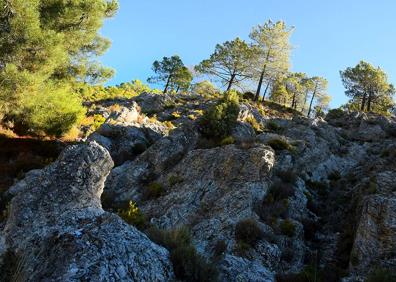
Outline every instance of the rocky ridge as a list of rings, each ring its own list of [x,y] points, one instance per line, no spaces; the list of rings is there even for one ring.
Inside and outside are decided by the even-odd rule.
[[[68,147],[55,163],[40,171],[33,171],[9,190],[11,200],[8,220],[0,236],[0,251],[3,268],[12,269],[11,275],[29,281],[46,278],[58,281],[77,281],[90,278],[96,281],[172,281],[174,274],[169,251],[153,242],[140,230],[123,222],[114,212],[125,207],[130,200],[136,203],[150,227],[165,231],[187,226],[191,233],[193,246],[202,257],[218,267],[220,281],[290,281],[314,273],[319,281],[363,281],[375,270],[396,272],[396,226],[395,222],[396,188],[393,180],[396,173],[396,119],[369,114],[340,112],[329,114],[326,118],[308,119],[296,114],[256,107],[247,101],[241,103],[238,123],[232,132],[234,144],[211,144],[201,136],[197,122],[201,113],[212,104],[214,100],[192,95],[155,95],[144,93],[133,100],[117,101],[121,107],[115,112],[108,112],[108,105],[99,105],[97,111],[106,112],[107,120],[84,144]],[[237,231],[240,224],[258,233],[253,242]],[[11,254],[19,264],[17,268],[8,265],[3,259]],[[258,133],[252,118],[265,130]],[[100,199],[103,187],[102,203],[108,211],[103,211]],[[169,122],[177,128],[169,132]]]

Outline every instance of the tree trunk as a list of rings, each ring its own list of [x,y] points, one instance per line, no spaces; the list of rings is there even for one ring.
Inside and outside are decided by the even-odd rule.
[[[254,101],[258,101],[261,90],[262,85],[266,69],[266,65],[265,64],[261,73],[260,78],[258,85],[258,87],[256,91],[256,95],[255,96]]]
[[[364,111],[366,102],[366,94],[365,92],[362,99],[361,110],[362,111]]]
[[[265,90],[263,95],[262,104],[264,104],[265,100],[266,94],[269,88],[270,82],[268,82]]]
[[[235,74],[234,73],[231,77],[226,91],[228,91],[226,92],[230,91],[235,78]]]
[[[296,95],[296,91],[295,93],[294,91],[292,101],[291,108],[294,108],[295,104]]]
[[[367,104],[367,111],[369,112],[371,111],[371,107],[373,96],[374,96],[372,91],[370,90],[368,97]]]
[[[261,73],[259,83],[256,92],[255,99],[253,100],[258,101],[260,94],[263,81],[266,71],[267,65],[269,58],[270,54],[270,50],[268,50],[267,54],[263,68],[262,72]]]
[[[176,91],[176,93],[178,93],[180,89],[180,86],[177,86]]]
[[[167,80],[166,85],[163,91],[163,94],[166,94],[167,93],[171,78],[171,75],[169,75]]]
[[[307,116],[309,119],[311,112],[313,103],[316,93],[318,85],[318,83],[315,84],[315,89],[313,93],[312,92],[312,97],[311,99],[309,108]]]

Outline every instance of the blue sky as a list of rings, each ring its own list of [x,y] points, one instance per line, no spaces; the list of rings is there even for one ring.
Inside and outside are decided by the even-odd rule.
[[[101,33],[112,40],[112,48],[100,59],[104,64],[115,69],[116,74],[109,84],[116,84],[134,79],[144,80],[152,74],[151,69],[152,62],[163,57],[178,54],[188,66],[197,64],[212,53],[216,44],[239,37],[246,39],[252,27],[269,19],[282,20],[296,29],[291,39],[294,48],[292,56],[292,70],[304,72],[311,76],[318,75],[329,79],[329,93],[334,98],[330,106],[335,107],[347,102],[339,76],[339,71],[349,66],[353,66],[361,60],[365,60],[384,69],[392,83],[396,83],[396,64],[395,60],[396,46],[396,0],[327,0],[184,0],[120,0],[120,9],[115,18],[106,21]]]

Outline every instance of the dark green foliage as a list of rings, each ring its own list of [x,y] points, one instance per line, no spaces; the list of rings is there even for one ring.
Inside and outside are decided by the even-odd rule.
[[[341,175],[339,171],[334,171],[330,173],[328,177],[328,179],[332,181],[336,181],[340,179],[341,179]]]
[[[262,231],[259,227],[256,221],[252,219],[247,219],[239,222],[237,224],[235,228],[235,236],[236,240],[247,244],[251,246],[252,247],[254,247],[257,242],[262,239],[263,239],[264,235]]]
[[[321,195],[325,195],[328,187],[326,183],[315,181],[307,180],[309,181],[306,181],[307,186],[311,189],[318,192]]]
[[[269,192],[269,196],[273,196],[272,197],[275,202],[283,200],[293,196],[295,191],[294,190],[293,184],[289,182],[277,181],[272,184],[272,185]]]
[[[213,249],[213,252],[215,257],[219,257],[223,255],[227,249],[227,245],[225,241],[223,240],[218,240],[215,245]]]
[[[279,126],[276,122],[272,121],[268,121],[266,125],[266,129],[269,131],[276,132],[280,132],[282,129],[283,128]]]
[[[369,274],[366,281],[369,282],[396,282],[396,272],[389,269],[381,268],[376,268]]]
[[[143,229],[147,226],[147,222],[145,217],[143,214],[134,202],[130,201],[128,207],[124,209],[119,210],[118,213],[121,218],[129,224],[136,226],[139,229]]]
[[[244,99],[253,101],[255,97],[255,94],[251,92],[245,92],[243,95],[243,97]]]
[[[345,115],[345,111],[339,108],[335,109],[333,109],[329,110],[326,116],[326,120],[338,119],[339,118],[343,117]]]
[[[21,130],[29,134],[59,136],[65,133],[83,117],[84,109],[78,96],[79,89],[87,83],[102,83],[113,74],[112,70],[103,67],[95,58],[103,54],[110,45],[109,41],[98,34],[105,18],[113,16],[118,7],[117,2],[104,0],[48,1],[43,0],[29,1],[3,1],[0,7],[0,67],[0,108],[3,116],[14,123]]]
[[[152,68],[156,75],[157,76],[150,77],[148,80],[149,83],[157,83],[161,82],[165,84],[165,89],[164,87],[163,93],[167,93],[170,88],[174,91],[183,90],[187,89],[190,85],[193,78],[191,73],[188,68],[184,66],[184,64],[179,56],[175,55],[171,57],[164,57],[162,61],[155,61]]]
[[[292,169],[287,169],[289,170],[279,171],[276,173],[279,178],[284,182],[286,183],[295,184],[297,180],[298,176],[294,170]]]
[[[286,150],[291,151],[293,148],[286,140],[282,139],[272,139],[267,142],[267,144],[275,150],[278,151]]]
[[[217,281],[218,273],[214,265],[209,263],[200,255],[199,255],[194,247],[191,243],[191,236],[189,230],[185,227],[181,227],[177,229],[168,231],[158,229],[154,227],[150,227],[146,232],[150,239],[154,242],[167,248],[170,252],[170,257],[176,277],[180,280],[185,281],[201,282],[206,281]]]
[[[248,257],[249,252],[252,248],[252,246],[242,241],[237,241],[236,246],[235,244],[234,250],[235,254],[241,257]]]
[[[151,199],[155,199],[158,198],[164,194],[164,188],[161,183],[155,182],[153,182],[148,185],[148,186],[144,188],[143,193],[143,198],[147,200]]]
[[[174,186],[175,185],[183,182],[184,180],[183,178],[177,175],[172,175],[168,177],[168,181],[170,186]]]
[[[200,121],[201,131],[205,136],[213,138],[217,138],[221,139],[225,137],[229,136],[232,130],[236,124],[239,112],[239,99],[237,95],[233,90],[229,92],[224,94],[224,97],[215,105],[211,107],[205,112]]]
[[[293,237],[295,232],[295,226],[293,222],[291,220],[287,219],[283,221],[282,221],[280,225],[280,229],[283,235],[285,235],[289,237]]]
[[[223,138],[220,143],[220,145],[224,146],[228,145],[236,143],[235,142],[235,141],[234,137],[230,136],[226,136],[228,137]]]
[[[260,218],[272,226],[280,216],[282,218],[287,218],[288,214],[288,198],[294,196],[294,189],[293,184],[281,181],[276,181],[271,186],[268,194],[257,207],[256,211]]]

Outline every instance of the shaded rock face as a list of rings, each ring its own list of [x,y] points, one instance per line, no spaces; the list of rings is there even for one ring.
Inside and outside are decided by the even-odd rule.
[[[106,182],[106,190],[103,198],[112,200],[113,204],[125,202],[130,200],[139,201],[141,197],[141,192],[144,185],[155,179],[172,167],[183,158],[188,151],[195,147],[198,138],[198,134],[195,128],[185,127],[174,131],[167,137],[163,138],[157,142],[133,161],[127,162],[113,170],[110,174]]]
[[[152,242],[142,233],[122,221],[118,216],[102,211],[100,199],[105,179],[113,165],[110,155],[105,149],[93,142],[69,147],[62,153],[58,160],[43,170],[30,172],[25,179],[19,182],[10,189],[10,193],[15,195],[11,202],[10,213],[4,232],[6,248],[14,252],[20,264],[11,275],[19,281],[78,281],[84,280],[99,281],[167,281],[173,279],[173,270],[168,258],[168,251]]]
[[[107,149],[110,153],[116,165],[120,165],[126,161],[134,159],[138,155],[146,150],[150,146],[164,136],[168,134],[168,129],[164,125],[157,121],[152,121],[141,113],[140,108],[135,102],[131,102],[127,107],[123,107],[118,111],[110,113],[105,123],[95,132],[88,137],[88,140],[95,141]]]

